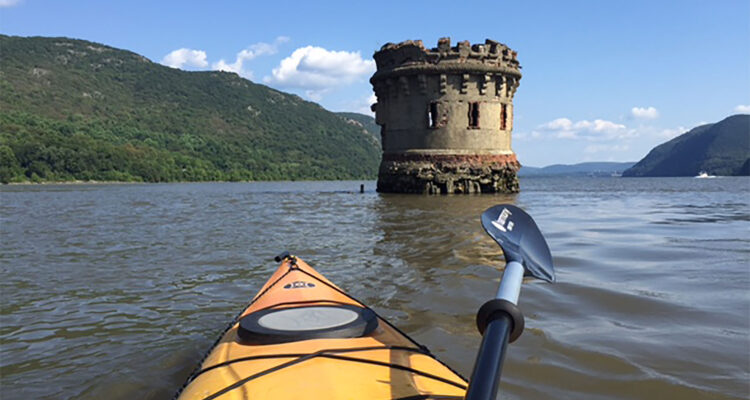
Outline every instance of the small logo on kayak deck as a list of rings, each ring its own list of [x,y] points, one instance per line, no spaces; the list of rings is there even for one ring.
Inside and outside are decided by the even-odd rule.
[[[514,224],[512,221],[508,221],[508,217],[513,214],[506,208],[504,208],[498,217],[496,221],[492,221],[492,223],[495,227],[504,232],[512,231]],[[507,229],[505,226],[507,220],[507,223]]]
[[[284,286],[284,289],[293,289],[306,288],[310,288],[315,287],[315,284],[313,283],[302,281],[295,281]]]

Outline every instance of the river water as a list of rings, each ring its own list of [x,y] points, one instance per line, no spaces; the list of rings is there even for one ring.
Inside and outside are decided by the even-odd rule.
[[[558,283],[526,282],[519,304],[526,317],[526,332],[509,348],[501,388],[504,399],[747,399],[750,395],[750,178],[631,178],[526,178],[519,195],[444,196],[382,195],[374,192],[374,182],[366,182],[366,193],[358,194],[359,182],[233,183],[3,186],[0,190],[0,297],[0,398],[5,399],[169,399],[227,323],[243,307],[276,267],[272,257],[287,248],[426,346],[461,373],[469,376],[480,339],[473,318],[478,307],[495,293],[503,263],[501,250],[481,229],[478,215],[492,204],[514,202],[533,215],[552,248]]]

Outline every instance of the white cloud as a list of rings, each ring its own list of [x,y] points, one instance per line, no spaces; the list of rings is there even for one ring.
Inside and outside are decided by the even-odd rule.
[[[593,121],[583,120],[574,122],[567,118],[559,118],[539,126],[538,129],[546,132],[554,137],[562,139],[576,139],[601,140],[630,137],[636,135],[635,131],[627,129],[625,125],[615,123],[607,120],[597,119]],[[531,137],[540,137],[540,134],[535,135],[533,131]]]
[[[281,61],[278,67],[274,68],[271,75],[264,78],[265,83],[284,88],[295,88],[304,90],[308,97],[319,100],[324,93],[335,87],[346,85],[371,74],[375,71],[375,61],[363,59],[359,52],[336,51],[330,51],[324,48],[312,46],[306,46],[295,50],[292,54]]]
[[[571,120],[567,118],[559,118],[544,124],[540,125],[539,128],[547,130],[569,130],[572,128],[573,124]]]
[[[354,108],[356,112],[367,115],[374,116],[374,113],[371,108],[372,105],[377,102],[377,98],[375,94],[371,93],[370,95],[359,100]]]
[[[21,3],[22,0],[0,0],[0,8],[6,8],[13,7]]]
[[[746,114],[750,114],[750,105],[737,105],[734,109],[735,112]]]
[[[562,139],[575,139],[579,138],[579,137],[576,131],[566,130],[561,130],[563,131],[558,131],[555,135],[555,137]]]
[[[659,137],[667,139],[671,139],[680,135],[688,131],[685,127],[679,126],[678,128],[672,129],[664,129],[658,132],[656,136]]]
[[[535,130],[534,131],[528,132],[524,131],[518,132],[513,132],[512,135],[513,140],[526,141],[535,140],[533,139],[538,139],[542,136],[540,132]]]
[[[595,132],[618,132],[626,128],[624,125],[614,123],[614,122],[598,119],[591,122],[586,120],[580,121],[574,124],[574,128],[584,130]]]
[[[269,55],[277,53],[280,45],[289,41],[289,38],[284,36],[280,36],[275,39],[273,43],[268,43],[260,42],[251,45],[237,53],[234,62],[230,63],[222,59],[212,64],[212,69],[223,71],[234,72],[248,79],[252,79],[253,75],[253,72],[247,69],[245,63],[263,55]]]
[[[161,64],[174,68],[183,68],[184,66],[188,66],[200,68],[204,68],[208,66],[206,51],[184,48],[180,48],[169,53],[162,59]]]
[[[653,107],[633,107],[631,110],[631,115],[636,118],[641,119],[651,119],[649,120],[655,119],[659,117],[659,113],[657,109]]]

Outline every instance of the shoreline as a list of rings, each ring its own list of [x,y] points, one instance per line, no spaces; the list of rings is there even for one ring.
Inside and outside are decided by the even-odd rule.
[[[14,185],[20,186],[33,185],[86,185],[123,184],[149,184],[186,183],[227,183],[231,182],[242,183],[259,182],[257,181],[182,181],[160,182],[150,182],[128,181],[95,181],[97,180],[85,181],[77,180],[75,181],[55,181],[33,182],[28,181],[22,182],[11,182],[4,184],[9,186]]]
[[[79,180],[73,181],[55,181],[33,182],[28,181],[22,182],[11,182],[0,185],[0,187],[7,186],[22,186],[45,185],[85,185],[134,184],[150,185],[159,184],[183,184],[226,183],[253,183],[276,182],[369,182],[376,181],[377,177],[370,179],[353,179],[331,180],[278,180],[258,181],[254,180],[240,181],[180,181],[158,182],[119,181],[98,181],[94,180],[88,181],[83,181]]]
[[[148,182],[140,182],[118,181],[54,181],[36,182],[27,181],[23,182],[9,182],[2,185],[13,186],[50,185],[72,185],[95,184],[142,184]]]
[[[184,181],[154,182],[122,181],[98,181],[94,180],[86,181],[79,180],[73,181],[55,181],[33,182],[29,181],[4,183],[0,184],[0,188],[6,186],[23,186],[46,185],[118,185],[137,184],[144,185],[167,184],[234,183],[253,183],[276,182],[369,182],[376,181],[377,177],[370,179],[353,179],[331,180],[303,180],[268,180],[256,181],[252,180],[244,181]],[[624,178],[697,178],[694,176],[660,177],[623,177],[601,176],[556,175],[528,175],[526,176],[520,176],[519,179],[558,178]],[[717,176],[714,178],[725,178],[748,177],[745,175],[736,175],[732,176]]]

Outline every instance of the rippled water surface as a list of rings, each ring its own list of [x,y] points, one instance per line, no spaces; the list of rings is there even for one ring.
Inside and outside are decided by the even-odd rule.
[[[501,389],[506,399],[665,399],[744,399],[750,396],[750,180],[746,178],[692,179],[534,179],[522,180],[522,193],[516,196],[438,196],[380,195],[371,190],[358,194],[359,182],[5,186],[0,191],[0,299],[0,398],[5,399],[169,399],[221,331],[276,268],[272,256],[287,248],[419,341],[464,375],[470,374],[479,340],[473,317],[479,306],[494,295],[503,263],[501,250],[482,231],[478,217],[487,206],[511,201],[531,213],[549,241],[558,275],[557,284],[526,283],[519,303],[526,316],[526,331],[508,352]]]

